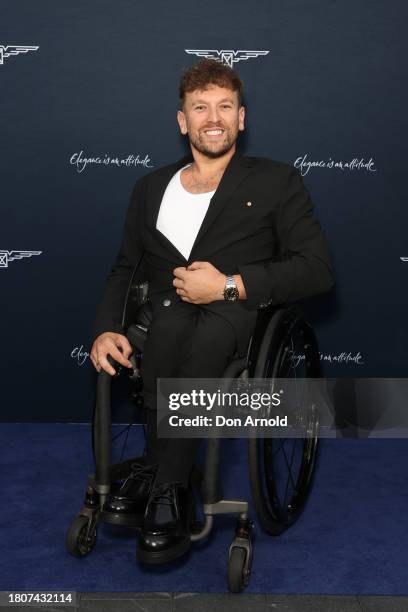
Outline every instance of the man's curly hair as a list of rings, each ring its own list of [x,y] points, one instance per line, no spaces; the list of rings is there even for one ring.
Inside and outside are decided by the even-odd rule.
[[[179,88],[180,107],[183,108],[185,99],[185,93],[197,90],[205,90],[211,84],[230,89],[237,92],[238,96],[238,105],[242,106],[243,90],[243,84],[241,78],[235,70],[224,64],[213,59],[204,58],[184,70],[180,81]]]

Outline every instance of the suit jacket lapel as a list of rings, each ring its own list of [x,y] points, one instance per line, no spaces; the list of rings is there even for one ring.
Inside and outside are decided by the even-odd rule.
[[[154,180],[151,181],[151,188],[147,205],[146,218],[146,223],[165,247],[171,251],[176,258],[186,262],[186,259],[177,249],[156,227],[159,211],[163,196],[168,184],[173,176],[180,168],[193,161],[192,155],[187,155],[175,163],[165,167],[162,171],[158,173]]]
[[[252,163],[251,159],[243,156],[236,151],[225,170],[217,189],[210,201],[208,209],[201,226],[194,243],[190,254],[189,261],[193,261],[195,252],[199,243],[215,221],[223,209],[234,192],[251,171],[252,167]]]
[[[208,209],[194,243],[190,254],[189,261],[193,261],[194,253],[201,239],[213,224],[233,193],[247,176],[251,171],[253,165],[251,159],[243,156],[236,151],[226,168],[216,191],[210,201]],[[162,242],[177,258],[186,262],[186,259],[175,247],[160,231],[156,229],[156,224],[162,199],[167,186],[172,177],[181,168],[194,160],[191,154],[184,157],[177,162],[164,168],[155,178],[152,182],[149,200],[147,208],[147,216],[146,221],[148,226],[157,233],[157,236]]]

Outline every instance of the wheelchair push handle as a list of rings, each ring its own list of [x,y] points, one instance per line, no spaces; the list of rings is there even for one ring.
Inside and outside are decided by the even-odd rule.
[[[113,378],[118,378],[122,372],[126,373],[130,377],[132,377],[134,373],[134,364],[132,364],[132,367],[127,367],[123,365],[117,361],[109,354],[107,356],[107,360],[111,366],[115,369],[115,374],[113,375],[108,374],[105,370],[101,370],[100,374],[104,373]],[[132,362],[132,356],[130,356],[128,360]]]
[[[134,362],[131,358],[133,349],[126,336],[122,333],[110,332],[105,332],[97,337],[94,342],[92,347],[90,357],[95,368],[100,374],[104,371],[111,376],[116,376],[117,372],[123,369],[128,371],[134,368]],[[125,357],[128,353],[129,357]]]

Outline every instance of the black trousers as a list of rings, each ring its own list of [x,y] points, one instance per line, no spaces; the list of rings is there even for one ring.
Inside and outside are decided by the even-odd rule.
[[[156,483],[178,481],[187,487],[190,474],[201,439],[169,438],[161,438],[157,436],[156,414],[157,406],[156,383],[157,378],[212,378],[220,377],[236,352],[237,346],[236,332],[228,320],[223,317],[200,306],[181,301],[171,303],[168,307],[161,307],[156,311],[149,330],[143,353],[141,370],[144,386],[144,402],[147,409],[147,433],[146,464],[159,464]],[[253,330],[247,328],[244,320],[242,333],[247,335],[249,341]]]

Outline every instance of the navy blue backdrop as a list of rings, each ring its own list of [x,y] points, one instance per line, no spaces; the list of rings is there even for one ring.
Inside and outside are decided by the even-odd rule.
[[[186,50],[217,50],[222,61],[233,62],[245,85],[246,132],[239,142],[241,152],[286,161],[300,168],[331,246],[337,286],[330,294],[304,303],[319,338],[322,362],[326,376],[405,376],[408,334],[406,325],[408,260],[405,161],[407,87],[405,75],[407,6],[405,2],[301,0],[220,2],[209,0],[205,3],[121,0],[62,1],[0,0],[0,89],[1,154],[0,177],[1,222],[0,226],[1,338],[1,419],[5,421],[89,421],[96,378],[89,357],[93,318],[107,274],[117,253],[127,203],[135,180],[151,169],[175,161],[185,153],[188,143],[179,134],[176,120],[178,83],[183,69],[199,58]],[[245,51],[268,51],[244,60]]]

